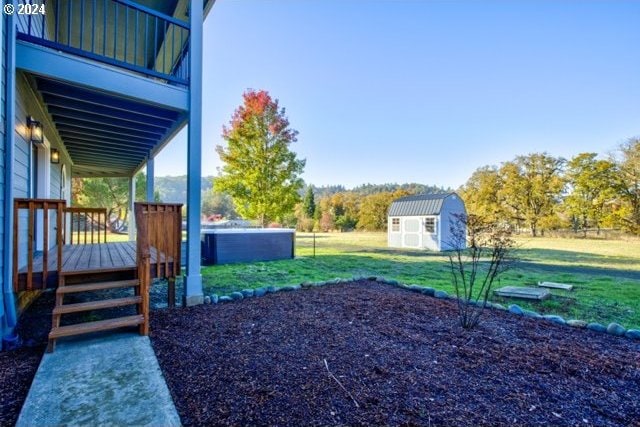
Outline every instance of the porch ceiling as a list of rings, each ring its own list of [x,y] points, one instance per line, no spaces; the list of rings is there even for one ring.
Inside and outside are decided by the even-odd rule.
[[[34,77],[35,85],[45,105],[73,163],[72,174],[77,177],[104,176],[130,176],[143,166],[147,159],[161,148],[174,133],[184,120],[184,116],[176,111],[126,98],[120,95],[92,90],[82,87],[38,76]]]

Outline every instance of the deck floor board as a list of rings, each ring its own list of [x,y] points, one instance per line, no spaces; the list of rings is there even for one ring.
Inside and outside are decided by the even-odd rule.
[[[126,242],[115,242],[96,244],[84,244],[64,245],[62,249],[63,262],[62,269],[62,273],[90,272],[106,270],[136,269],[136,242],[128,241]],[[48,268],[49,272],[57,270],[57,251],[54,246],[49,252]],[[33,271],[39,273],[43,271],[43,258],[42,254],[36,254],[34,258]],[[155,248],[151,248],[151,263],[156,264],[158,257],[158,252]],[[22,274],[27,272],[27,268],[23,267],[18,272]],[[164,255],[160,253],[161,262],[164,262]]]
[[[75,276],[74,280],[85,280],[90,281],[93,277],[102,280],[107,277],[113,280],[135,277],[137,269],[137,247],[134,241],[126,242],[114,242],[104,243],[64,245],[62,249],[63,263],[61,273],[65,276]],[[51,288],[57,286],[58,281],[57,264],[57,247],[52,247],[49,252],[48,267],[48,273],[46,281],[43,274],[43,253],[35,253],[32,274],[34,282],[33,289]],[[151,246],[150,251],[151,277],[164,277],[173,267],[173,258],[169,257],[165,263],[166,256],[155,248]],[[20,268],[17,276],[20,289],[26,289],[27,267]]]

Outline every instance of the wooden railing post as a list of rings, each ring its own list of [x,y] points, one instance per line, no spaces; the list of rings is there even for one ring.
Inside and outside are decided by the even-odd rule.
[[[49,232],[49,223],[48,218],[49,214],[48,209],[49,209],[48,202],[44,201],[43,204],[43,246],[45,250],[43,252],[43,276],[42,280],[46,288],[47,282],[48,270],[49,250],[48,252],[49,242],[48,236]]]
[[[142,300],[141,309],[144,320],[140,327],[140,335],[148,335],[149,327],[149,304],[150,278],[150,255],[149,228],[149,216],[148,207],[145,213],[146,206],[142,204],[135,204],[135,216],[137,227],[137,238],[136,242],[137,252],[138,280],[139,278],[140,293]]]
[[[48,284],[49,270],[49,210],[55,210],[57,214],[56,224],[57,272],[60,278],[63,262],[62,257],[62,237],[63,229],[62,225],[63,213],[66,204],[65,200],[47,199],[14,199],[13,248],[13,285],[14,291],[42,289],[46,288]],[[38,211],[42,211],[43,217],[43,230],[41,230],[43,238],[42,259],[42,271],[41,282],[34,287],[34,255],[35,251],[34,242],[36,238],[36,220]],[[23,287],[20,283],[19,255],[20,247],[20,212],[23,208],[27,210],[27,253],[26,278]]]
[[[60,281],[60,274],[62,270],[63,261],[62,258],[63,234],[65,231],[63,225],[64,209],[67,204],[57,204],[57,214],[56,223],[57,231],[56,235],[57,255],[57,263],[58,277]]]
[[[83,244],[106,243],[106,220],[107,212],[106,208],[95,208],[69,207],[65,209],[65,219],[68,214],[71,220],[69,244],[74,244],[74,234],[76,234],[75,244]],[[84,224],[81,227],[81,218]],[[98,229],[96,234],[95,230],[96,225]],[[102,240],[100,230],[103,229],[102,234]],[[84,235],[84,240],[80,237]]]
[[[19,268],[18,264],[19,262],[18,250],[19,246],[19,207],[20,205],[18,200],[14,200],[14,212],[13,219],[14,217],[13,228],[13,286],[14,292],[17,292],[19,287],[19,278],[18,274]]]
[[[175,306],[176,299],[175,292],[175,283],[176,277],[180,272],[180,266],[182,231],[181,204],[143,203],[135,203],[136,224],[144,224],[144,231],[138,231],[137,235],[138,245],[144,245],[138,247],[138,264],[143,265],[143,260],[139,257],[149,255],[149,264],[148,285],[151,286],[151,268],[153,268],[154,278],[166,278],[168,282],[168,305],[171,307]],[[152,263],[156,264],[151,267]]]
[[[28,240],[27,245],[28,245],[27,254],[28,259],[27,264],[27,290],[32,290],[33,276],[33,260],[34,250],[33,246],[35,222],[35,215],[34,209],[35,205],[32,199],[28,203],[28,232],[27,236]]]

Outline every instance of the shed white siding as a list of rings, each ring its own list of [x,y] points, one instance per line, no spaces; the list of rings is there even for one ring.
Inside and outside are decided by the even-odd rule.
[[[460,226],[464,227],[464,224],[455,224],[460,221],[455,217],[461,215],[466,215],[466,211],[464,203],[460,197],[456,195],[449,196],[443,204],[440,216],[441,227],[440,250],[445,251],[454,249],[453,245],[455,244],[451,231],[452,226],[456,227]],[[464,232],[466,236],[466,228]]]
[[[414,196],[396,201],[390,210],[388,218],[388,247],[422,249],[435,251],[452,250],[452,244],[451,227],[455,220],[456,215],[467,214],[463,201],[454,193],[442,195],[424,195],[426,203],[421,203],[420,196]],[[430,210],[419,213],[420,206]],[[406,209],[403,209],[402,203],[409,203]],[[432,199],[434,197],[438,199],[436,204]],[[406,211],[410,215],[403,215]]]

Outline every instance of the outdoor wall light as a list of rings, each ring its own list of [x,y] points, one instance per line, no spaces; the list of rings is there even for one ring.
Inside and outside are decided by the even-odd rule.
[[[43,128],[41,123],[33,118],[32,116],[27,116],[27,126],[30,132],[30,141],[35,144],[43,144],[44,142]]]
[[[50,160],[52,164],[59,164],[60,160],[60,155],[58,150],[56,149],[51,149],[50,154]]]

